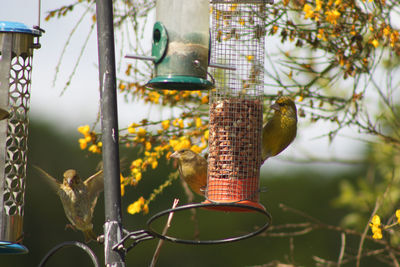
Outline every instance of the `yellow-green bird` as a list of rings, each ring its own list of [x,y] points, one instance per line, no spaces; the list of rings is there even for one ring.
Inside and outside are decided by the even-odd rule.
[[[296,136],[297,130],[297,110],[295,104],[291,98],[287,96],[280,96],[276,101],[271,107],[274,111],[274,115],[267,123],[263,128],[262,133],[262,163],[269,158],[277,155],[290,145]]]
[[[207,160],[193,151],[189,149],[183,149],[175,152],[171,155],[172,158],[176,158],[178,161],[178,167],[181,178],[188,184],[192,191],[199,195],[204,196],[204,191],[206,187],[207,181]]]
[[[66,170],[63,175],[63,183],[60,182],[38,166],[34,166],[46,180],[59,196],[61,201],[67,218],[71,224],[67,226],[77,229],[83,232],[86,243],[87,242],[98,239],[93,230],[92,217],[99,193],[104,190],[103,172],[102,170],[89,177],[84,181],[81,180],[76,171],[73,169]]]

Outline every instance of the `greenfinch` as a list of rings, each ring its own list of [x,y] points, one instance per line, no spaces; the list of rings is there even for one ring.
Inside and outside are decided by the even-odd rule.
[[[262,163],[269,158],[277,155],[290,145],[296,136],[297,130],[297,110],[295,104],[291,98],[287,96],[280,96],[276,101],[271,107],[274,111],[274,115],[267,123],[263,128],[262,133]]]
[[[34,166],[56,192],[59,196],[61,201],[67,218],[71,224],[66,226],[79,230],[83,232],[86,243],[97,239],[97,237],[93,231],[92,217],[99,193],[104,190],[103,171],[101,170],[88,178],[84,181],[81,180],[76,171],[73,169],[66,170],[63,175],[63,183],[60,182],[38,166]]]
[[[207,181],[207,160],[193,151],[189,149],[183,149],[175,152],[170,156],[178,160],[178,168],[181,178],[188,184],[192,191],[199,195],[203,196],[206,187]]]

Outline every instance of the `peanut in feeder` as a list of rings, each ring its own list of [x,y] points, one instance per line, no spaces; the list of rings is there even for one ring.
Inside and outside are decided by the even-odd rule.
[[[22,23],[12,22],[0,21],[0,254],[8,253],[26,253],[28,250],[21,244],[23,237],[23,225],[25,182],[26,175],[27,153],[28,123],[28,116],[32,65],[33,49],[41,47],[34,39],[39,37],[42,33],[38,30],[29,28]]]

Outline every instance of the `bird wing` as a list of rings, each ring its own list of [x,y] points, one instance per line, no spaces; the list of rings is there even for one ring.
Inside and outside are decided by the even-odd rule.
[[[94,199],[92,198],[97,198],[98,194],[104,189],[103,170],[100,170],[85,180],[84,183],[87,189],[87,191],[89,195],[89,199],[92,200]]]
[[[60,189],[61,182],[60,182],[45,171],[41,168],[39,167],[40,166],[32,165],[40,174],[51,187],[54,190],[58,193]]]

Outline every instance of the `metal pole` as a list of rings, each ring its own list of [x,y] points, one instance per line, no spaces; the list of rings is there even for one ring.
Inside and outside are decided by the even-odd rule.
[[[113,27],[113,9],[112,0],[97,0],[96,5],[98,46],[101,108],[102,140],[103,144],[104,187],[105,207],[104,243],[105,255],[105,266],[125,266],[125,262],[124,255],[116,251],[112,250],[112,247],[121,240],[122,234],[121,202],[120,187],[119,153],[118,140],[118,119],[117,108],[116,85],[115,60],[114,34]]]

